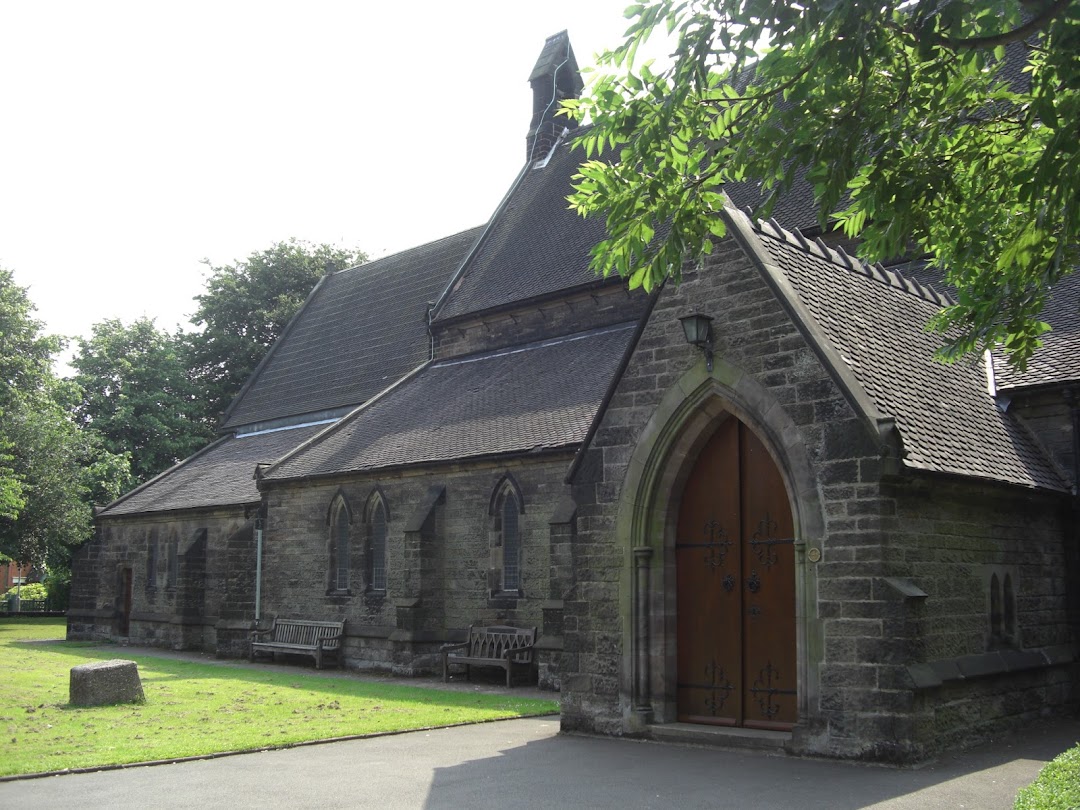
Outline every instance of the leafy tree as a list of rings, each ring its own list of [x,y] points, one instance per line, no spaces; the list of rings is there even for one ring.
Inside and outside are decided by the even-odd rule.
[[[130,453],[132,473],[137,482],[145,481],[189,455],[203,445],[211,435],[205,408],[180,357],[180,339],[157,330],[153,320],[143,317],[126,326],[120,320],[110,319],[94,325],[91,338],[79,338],[79,351],[71,363],[77,373],[72,379],[84,392],[74,412],[79,424],[93,429],[102,436],[106,449],[113,454]]]
[[[50,377],[52,357],[63,348],[59,337],[41,335],[42,324],[32,317],[34,307],[24,289],[16,284],[10,271],[0,268],[0,424],[6,424],[25,403],[39,394]],[[14,447],[7,430],[0,430],[0,518],[13,519],[25,505],[25,483],[15,468]]]
[[[203,390],[209,414],[215,418],[225,411],[248,377],[299,308],[322,275],[351,267],[366,261],[366,255],[357,250],[347,250],[324,244],[316,245],[293,239],[277,243],[265,251],[252,253],[246,260],[223,266],[211,266],[205,294],[196,297],[199,307],[190,320],[203,330],[187,336],[186,361],[196,383]]]
[[[850,236],[862,236],[861,254],[873,261],[923,251],[958,291],[958,304],[945,309],[932,324],[943,333],[943,356],[951,359],[981,347],[1003,345],[1012,362],[1023,368],[1048,326],[1038,319],[1050,288],[1076,266],[1080,241],[1080,0],[835,0],[795,4],[782,0],[652,0],[627,9],[631,23],[623,43],[600,60],[611,73],[596,79],[588,97],[570,104],[570,112],[595,123],[581,138],[587,154],[570,201],[582,214],[605,214],[609,237],[594,249],[591,265],[600,273],[618,272],[648,289],[670,275],[677,279],[684,259],[709,250],[709,237],[722,237],[723,185],[728,182],[758,180],[766,194],[762,216],[801,174],[812,182],[823,226],[830,216]],[[663,71],[633,64],[638,46],[659,26],[678,37],[674,63]],[[1023,74],[1002,67],[1027,63]]]
[[[119,496],[131,484],[128,455],[109,453],[97,432],[77,426],[70,415],[79,400],[80,392],[76,385],[53,379],[43,396],[35,399],[32,406],[17,409],[10,419],[5,419],[5,429],[15,447],[16,466],[24,485],[25,505],[14,519],[0,520],[0,548],[18,561],[55,572],[66,572],[70,566],[71,552],[92,535],[92,504],[109,502]]]
[[[80,429],[69,416],[79,397],[77,386],[57,380],[52,370],[52,356],[63,347],[59,337],[41,335],[42,324],[31,316],[34,308],[23,288],[15,284],[10,271],[0,270],[0,446],[3,459],[0,463],[0,492],[5,493],[0,512],[0,551],[19,562],[57,569],[67,568],[71,550],[90,536],[91,502],[115,499],[127,479],[127,458],[108,452],[95,432]]]

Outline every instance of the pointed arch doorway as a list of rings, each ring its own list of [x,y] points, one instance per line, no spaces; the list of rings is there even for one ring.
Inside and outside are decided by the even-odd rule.
[[[795,552],[792,513],[781,474],[761,440],[737,418],[729,414],[704,446],[685,485],[679,509],[675,547],[677,616],[677,716],[683,722],[788,730],[798,721]]]

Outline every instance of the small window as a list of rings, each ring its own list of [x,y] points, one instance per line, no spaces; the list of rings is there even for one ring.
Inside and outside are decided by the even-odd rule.
[[[147,550],[146,586],[149,588],[153,588],[157,586],[158,548],[158,542],[155,540],[149,540]]]
[[[1016,599],[1013,587],[1013,579],[1011,573],[1006,573],[1004,578],[1003,595],[1003,630],[1005,635],[1011,640],[1015,640],[1017,635],[1016,616]]]
[[[503,578],[503,590],[518,590],[520,586],[520,534],[518,502],[514,494],[511,490],[506,495],[503,501],[502,516]]]
[[[377,591],[385,591],[387,586],[387,568],[386,564],[387,548],[387,515],[385,506],[381,497],[377,493],[369,511],[368,532],[368,569],[370,590]]]
[[[167,568],[166,583],[168,587],[175,588],[178,582],[178,540],[174,540],[168,546]]]
[[[521,517],[524,511],[520,491],[512,477],[507,474],[495,488],[490,505],[490,527],[491,565],[489,569],[489,588],[492,596],[507,596],[520,595],[522,588],[522,528]]]
[[[1002,605],[1002,594],[1000,581],[997,573],[993,573],[991,577],[990,586],[990,615],[991,637],[995,640],[1000,640],[1003,635],[1003,631],[1004,623]]]
[[[998,649],[1019,646],[1019,634],[1017,618],[1017,600],[1015,590],[1015,570],[1001,566],[993,566],[989,578],[989,636],[988,649]]]
[[[349,587],[350,543],[349,518],[347,510],[342,506],[338,508],[333,526],[333,567],[334,573],[332,587],[340,591],[346,591]]]
[[[327,594],[347,595],[350,587],[352,555],[351,550],[351,536],[352,513],[342,491],[337,494],[331,501],[326,520],[328,529],[327,552],[328,567],[327,572]]]

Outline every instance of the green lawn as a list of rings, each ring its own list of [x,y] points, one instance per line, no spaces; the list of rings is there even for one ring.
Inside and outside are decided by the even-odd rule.
[[[285,745],[304,741],[556,713],[556,701],[521,699],[510,693],[494,695],[447,691],[311,674],[303,669],[283,674],[257,668],[238,668],[130,654],[125,648],[99,648],[76,642],[31,643],[64,638],[64,619],[0,619],[0,672],[4,673],[0,699],[0,723],[4,754],[0,759],[0,776],[136,762]],[[146,699],[144,704],[89,708],[68,707],[69,671],[74,665],[113,658],[137,661]]]

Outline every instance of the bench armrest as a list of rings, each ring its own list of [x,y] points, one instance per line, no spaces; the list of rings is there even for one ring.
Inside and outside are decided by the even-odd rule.
[[[272,632],[272,628],[260,629],[255,628],[251,631],[249,640],[254,641],[258,640],[262,636],[267,636]]]
[[[316,640],[316,646],[321,649],[324,648],[327,643],[333,642],[342,643],[344,633],[342,632],[333,636],[323,637]]]
[[[460,650],[467,649],[469,645],[469,642],[461,642],[459,643],[445,644],[440,647],[440,653],[445,653],[454,650]]]

